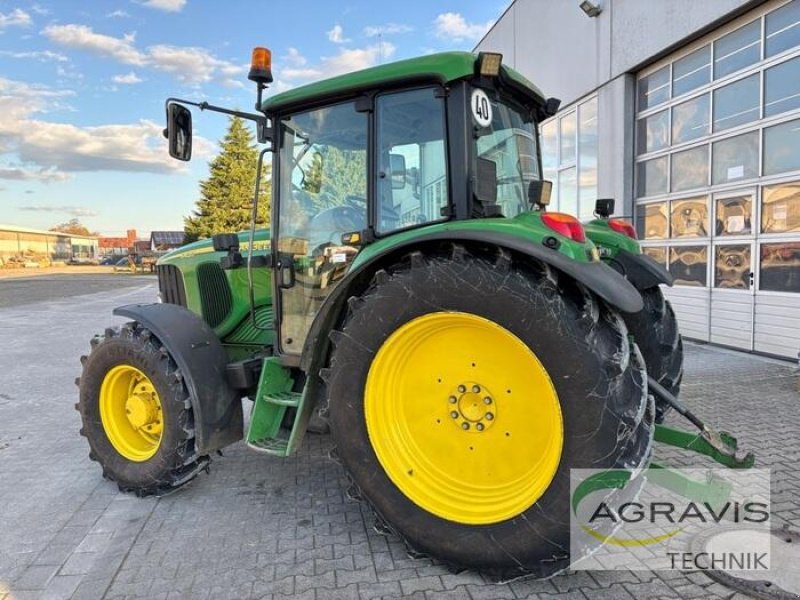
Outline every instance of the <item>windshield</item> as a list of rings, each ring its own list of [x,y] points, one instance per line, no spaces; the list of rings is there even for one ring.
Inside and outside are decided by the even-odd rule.
[[[483,115],[490,121],[488,125],[479,129],[476,144],[477,157],[492,160],[497,166],[497,203],[503,216],[512,217],[531,209],[527,193],[529,182],[540,178],[536,138],[535,122],[526,120],[522,113],[512,106],[496,100],[489,100],[490,110],[487,115],[485,109]]]

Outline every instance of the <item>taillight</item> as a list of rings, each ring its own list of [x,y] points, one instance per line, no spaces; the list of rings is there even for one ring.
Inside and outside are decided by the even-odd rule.
[[[586,240],[584,229],[580,222],[573,216],[568,214],[555,212],[547,212],[542,214],[542,222],[548,227],[561,235],[580,243],[584,243]]]
[[[621,219],[610,219],[608,222],[610,227],[615,231],[619,233],[623,234],[633,239],[637,239],[637,235],[635,230],[633,226],[625,220]]]

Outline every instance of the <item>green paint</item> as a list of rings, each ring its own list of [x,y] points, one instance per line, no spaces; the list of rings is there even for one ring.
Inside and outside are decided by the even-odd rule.
[[[294,383],[289,371],[281,365],[279,358],[272,357],[264,359],[259,381],[257,394],[252,409],[249,428],[246,438],[247,443],[257,449],[272,454],[287,456],[287,448],[286,439],[280,437],[280,426],[287,409],[296,405],[301,394],[291,392]]]
[[[543,238],[551,236],[558,238],[562,243],[557,251],[578,262],[590,262],[594,245],[590,240],[585,243],[575,242],[558,234],[542,223],[540,212],[525,212],[513,218],[486,218],[447,222],[399,232],[368,245],[358,254],[350,269],[356,268],[373,257],[401,244],[412,241],[424,235],[444,232],[457,233],[461,231],[479,231],[489,233],[498,233],[520,238],[541,245]]]
[[[715,461],[729,468],[740,469],[748,469],[754,465],[755,459],[753,453],[748,453],[743,457],[736,456],[738,445],[736,438],[725,432],[717,432],[721,441],[730,452],[722,452],[709,443],[700,433],[688,432],[667,427],[663,425],[656,425],[655,434],[655,441],[676,447],[689,450],[710,457]]]
[[[463,52],[444,52],[390,63],[335,77],[296,88],[268,98],[262,105],[264,112],[276,112],[294,104],[311,101],[361,90],[373,90],[399,83],[417,81],[425,79],[437,81],[443,85],[460,79],[469,78],[475,76],[475,62],[478,54]],[[526,78],[513,69],[504,65],[501,72],[519,86],[528,89],[532,95],[541,100],[543,96],[540,90]]]
[[[634,254],[641,254],[641,248],[638,241],[614,230],[610,226],[607,220],[601,219],[596,219],[583,224],[587,237],[597,245],[603,259],[612,258],[621,250],[625,250]]]
[[[179,269],[183,277],[188,309],[197,314],[202,315],[197,275],[197,265],[209,262],[217,262],[227,254],[223,252],[214,252],[211,239],[205,239],[184,246],[165,255],[158,261],[158,265],[174,265]],[[245,318],[249,318],[250,303],[249,298],[247,269],[243,267],[226,271],[225,275],[229,283],[233,299],[231,313],[213,330],[225,342],[226,336],[236,333]],[[254,268],[252,272],[257,309],[263,306],[272,306],[272,272],[265,268]],[[254,239],[254,256],[267,256],[270,246],[270,233],[266,230],[257,230]],[[273,333],[261,331],[257,338],[232,343],[241,343],[266,345],[272,342]],[[240,250],[246,259],[249,242],[249,232],[239,232]]]

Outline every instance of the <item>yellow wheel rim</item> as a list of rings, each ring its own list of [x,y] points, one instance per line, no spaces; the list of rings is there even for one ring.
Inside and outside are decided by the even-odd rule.
[[[379,461],[392,482],[416,505],[439,517],[463,524],[492,524],[511,518],[531,507],[548,488],[558,467],[563,445],[563,424],[559,400],[548,374],[536,355],[516,336],[498,324],[478,316],[457,312],[436,312],[415,319],[400,327],[385,341],[374,358],[368,374],[365,393],[365,417],[369,437]]]
[[[163,428],[162,406],[158,393],[150,379],[138,368],[128,365],[118,365],[109,370],[101,384],[99,408],[102,425],[111,444],[126,459],[136,462],[143,462],[154,456],[160,445]]]

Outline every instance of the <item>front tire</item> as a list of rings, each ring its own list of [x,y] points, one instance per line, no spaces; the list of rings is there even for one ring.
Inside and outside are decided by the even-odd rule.
[[[453,257],[415,253],[389,273],[379,271],[370,289],[350,302],[350,310],[341,330],[334,333],[329,383],[331,428],[338,453],[350,477],[379,516],[414,549],[454,566],[503,573],[553,574],[569,566],[570,468],[643,468],[650,459],[653,411],[647,396],[645,373],[621,319],[587,290],[568,279],[561,280],[543,264],[515,263],[504,252],[494,257],[470,254],[456,247]]]
[[[116,482],[121,490],[141,496],[165,494],[194,478],[208,463],[208,457],[196,454],[191,402],[181,375],[168,352],[151,332],[136,323],[129,323],[120,328],[110,328],[92,340],[92,351],[81,359],[83,370],[79,380],[80,396],[76,409],[80,412],[83,425],[80,433],[87,438],[90,448],[90,458],[100,463],[104,477]]]

